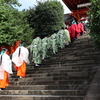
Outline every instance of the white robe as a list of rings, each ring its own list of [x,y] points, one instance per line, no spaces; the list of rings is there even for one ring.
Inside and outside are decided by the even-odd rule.
[[[14,64],[18,67],[22,65],[23,61],[25,61],[28,65],[30,63],[28,58],[29,54],[29,53],[28,49],[22,46],[19,46],[12,55],[12,60]],[[20,53],[20,57],[19,54],[19,47],[21,49]]]
[[[4,79],[4,71],[8,72],[9,74],[13,74],[12,69],[12,61],[11,61],[9,56],[5,53],[2,55],[2,62],[0,66],[0,79]],[[0,57],[1,59],[1,54]]]

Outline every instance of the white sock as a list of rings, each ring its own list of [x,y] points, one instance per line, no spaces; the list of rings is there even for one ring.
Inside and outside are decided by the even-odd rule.
[[[24,78],[22,77],[20,76],[20,78]]]
[[[69,42],[67,42],[66,45],[69,45]]]
[[[56,54],[56,52],[52,52],[55,54]]]
[[[35,66],[40,66],[37,64],[35,64]]]

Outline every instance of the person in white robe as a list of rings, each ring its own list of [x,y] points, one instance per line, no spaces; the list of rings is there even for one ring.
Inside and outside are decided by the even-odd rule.
[[[9,85],[8,79],[10,76],[10,74],[13,74],[12,69],[12,62],[10,58],[6,53],[7,49],[6,48],[2,48],[2,51],[0,53],[0,90],[7,88],[5,87]]]
[[[28,56],[29,56],[29,52],[27,48],[23,46],[24,42],[20,42],[20,45],[19,46],[12,55],[12,61],[15,65],[14,66],[17,72],[17,76],[21,77],[19,78],[26,77],[26,64],[29,64],[30,62]]]

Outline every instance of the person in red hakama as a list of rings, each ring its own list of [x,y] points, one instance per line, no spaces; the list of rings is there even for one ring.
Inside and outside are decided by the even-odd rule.
[[[8,78],[10,75],[10,74],[14,73],[12,71],[12,60],[11,62],[10,58],[6,53],[7,49],[5,48],[3,48],[0,55],[0,90],[2,90],[6,88],[6,86],[8,86],[9,85]]]
[[[23,46],[23,42],[21,42],[20,45],[15,51],[12,55],[12,60],[15,65],[14,64],[15,69],[17,72],[17,76],[21,77],[19,78],[26,77],[26,63],[29,64],[30,63],[28,58],[29,54],[29,53],[28,49]]]
[[[81,36],[84,32],[84,27],[82,23],[80,22],[78,22],[78,26],[80,34]]]
[[[75,39],[75,30],[72,28],[71,23],[67,26],[69,27],[67,28],[70,34],[71,41],[72,43]]]
[[[75,32],[75,38],[76,38],[80,35],[78,26],[74,20],[72,23],[72,25],[71,25]]]

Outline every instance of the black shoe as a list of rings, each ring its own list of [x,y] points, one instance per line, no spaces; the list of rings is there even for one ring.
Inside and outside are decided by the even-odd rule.
[[[4,90],[4,88],[0,88],[0,90]]]

